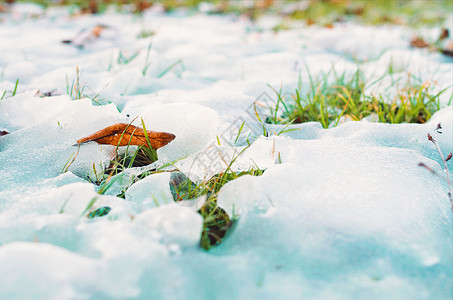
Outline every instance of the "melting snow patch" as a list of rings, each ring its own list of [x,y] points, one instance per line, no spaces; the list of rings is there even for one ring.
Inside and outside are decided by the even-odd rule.
[[[111,298],[200,299],[451,299],[453,287],[453,248],[452,216],[442,159],[427,137],[441,122],[444,132],[435,136],[443,155],[453,151],[453,125],[451,60],[438,53],[409,48],[410,31],[400,26],[371,27],[347,23],[330,28],[302,27],[276,33],[269,30],[276,20],[264,20],[262,31],[246,19],[227,16],[162,12],[164,7],[156,5],[139,16],[108,11],[104,14],[73,17],[65,9],[44,9],[37,5],[13,4],[9,13],[1,13],[0,44],[0,129],[9,132],[0,137],[0,299],[107,299]],[[277,98],[267,85],[292,93],[300,80],[304,93],[310,88],[310,78],[334,69],[349,76],[358,69],[353,60],[360,60],[365,78],[372,79],[387,71],[391,63],[395,70],[392,79],[404,79],[408,72],[417,75],[420,82],[437,81],[433,93],[446,89],[440,98],[440,110],[425,124],[383,124],[372,121],[344,121],[337,127],[325,129],[317,122],[288,125],[261,124],[256,118],[253,101],[265,93],[273,106]],[[106,191],[95,185],[107,177],[112,158],[125,149],[93,142],[75,146],[77,140],[118,122],[141,126],[141,118],[148,130],[170,132],[177,138],[157,152],[159,160],[148,166],[131,168],[113,176]],[[174,200],[170,184],[176,177],[185,175],[198,185],[222,171],[241,173],[253,168],[265,171],[261,176],[245,175],[224,185],[219,192],[180,202]],[[199,245],[213,216],[202,217],[199,211],[214,198],[231,219],[221,244],[206,252]],[[105,32],[76,46],[60,42],[74,38],[100,24],[105,25]],[[364,93],[396,93],[392,81],[382,81],[380,85],[365,88]],[[211,5],[201,4],[200,10],[211,11]],[[422,162],[440,176],[419,166]],[[152,31],[152,39],[139,37]],[[149,170],[158,172],[142,178]],[[452,159],[446,165],[453,170]]]

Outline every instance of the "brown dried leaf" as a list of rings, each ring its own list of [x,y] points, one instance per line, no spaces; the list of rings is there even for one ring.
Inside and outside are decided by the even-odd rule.
[[[107,27],[107,26],[100,24],[101,25],[97,25],[90,29],[84,30],[80,32],[72,39],[63,40],[62,43],[67,44],[71,44],[77,47],[82,48],[88,43],[90,43],[96,40],[100,37],[102,33]]]
[[[80,15],[89,14],[96,14],[100,11],[99,10],[98,4],[96,0],[90,0],[88,4],[87,2],[82,8],[80,12],[75,14],[77,15],[82,14]],[[83,1],[86,2],[88,1]]]
[[[439,37],[439,41],[443,41],[444,40],[450,36],[449,30],[446,28],[442,28],[441,33]]]
[[[0,130],[0,136],[3,136],[9,134],[9,132],[4,130]]]
[[[36,97],[41,97],[39,98],[49,97],[58,96],[62,94],[56,89],[54,89],[46,92],[42,92],[39,90],[33,95]]]
[[[445,46],[444,49],[440,49],[440,50],[443,54],[448,56],[453,57],[453,41],[449,41]]]
[[[442,52],[442,53],[447,56],[453,57],[453,50],[448,50],[444,49],[440,51]]]
[[[135,11],[138,12],[142,12],[152,6],[153,4],[152,2],[144,0],[136,0],[135,3]]]
[[[365,8],[362,6],[354,6],[356,7],[351,7],[347,8],[347,12],[348,14],[352,14],[358,16],[362,16],[364,13],[365,12]]]
[[[93,141],[99,144],[107,144],[117,146],[138,145],[148,147],[145,135],[143,129],[129,124],[119,123],[105,128],[77,141],[78,144],[86,143],[92,141]],[[164,132],[147,131],[151,147],[156,150],[171,142],[176,137],[173,134]]]
[[[445,160],[446,161],[448,161],[452,158],[453,154],[451,153],[449,153],[449,154]]]
[[[274,0],[259,0],[254,2],[255,5],[258,10],[262,11],[266,10],[270,8],[274,5]]]
[[[430,46],[425,40],[419,37],[416,37],[412,39],[410,43],[411,46],[417,48],[425,48]]]
[[[100,36],[102,32],[106,27],[107,26],[101,25],[97,25],[91,29],[92,34],[97,37],[101,37]]]
[[[98,5],[96,1],[95,0],[91,0],[89,6],[89,11],[93,14],[99,13],[98,12]]]

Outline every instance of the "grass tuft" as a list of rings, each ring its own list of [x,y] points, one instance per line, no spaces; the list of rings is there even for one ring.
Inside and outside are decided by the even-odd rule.
[[[397,24],[408,25],[412,27],[429,26],[437,25],[443,23],[448,16],[448,11],[451,11],[451,2],[447,1],[411,1],[411,3],[401,0],[381,0],[377,1],[361,0],[347,1],[328,0],[324,1],[309,1],[307,5],[293,11],[290,15],[291,19],[306,20],[308,25],[315,24],[328,26],[336,22],[351,21],[372,25],[389,24]]]
[[[16,95],[19,82],[19,78],[17,78],[15,84],[14,89],[12,91],[6,90],[1,94],[0,99],[0,100],[7,99],[5,98],[8,92],[12,94],[8,97],[14,97]]]
[[[182,174],[176,173],[173,177],[170,183],[170,187],[175,201],[192,200],[196,199],[202,196],[206,196],[206,201],[202,207],[197,211],[203,218],[203,229],[200,244],[203,249],[208,250],[213,246],[220,244],[225,235],[235,220],[234,216],[230,216],[221,208],[217,204],[217,196],[223,186],[227,183],[245,175],[258,176],[263,174],[265,170],[256,169],[252,168],[245,172],[233,172],[229,171],[232,162],[225,171],[215,175],[207,181],[196,184]]]
[[[429,81],[421,82],[412,76],[408,76],[406,82],[401,84],[401,80],[393,80],[391,88],[396,90],[392,97],[381,94],[366,95],[364,91],[382,80],[388,75],[381,76],[377,81],[367,82],[363,73],[359,69],[350,77],[346,73],[337,74],[333,68],[329,73],[323,75],[318,79],[314,79],[309,73],[309,84],[308,91],[303,94],[301,86],[291,95],[283,95],[282,91],[271,87],[277,98],[277,103],[271,110],[270,115],[266,118],[266,122],[272,124],[282,124],[301,123],[313,121],[318,122],[325,128],[334,127],[338,125],[342,119],[346,119],[358,121],[368,117],[375,121],[386,123],[424,123],[429,120],[433,113],[440,109],[440,95],[447,91],[449,87],[437,93],[432,92],[436,82]],[[333,82],[329,79],[334,76]]]
[[[67,73],[66,76],[66,91],[69,96],[74,100],[79,100],[85,97],[83,93],[85,86],[80,86],[80,72],[78,66],[76,66],[76,76],[70,85],[69,80]]]
[[[185,200],[194,200],[200,197],[206,197],[206,201],[197,212],[204,218],[203,227],[200,244],[203,249],[208,250],[213,246],[221,243],[227,231],[235,221],[235,216],[230,216],[222,209],[217,204],[217,196],[223,186],[227,183],[240,177],[245,175],[258,176],[262,175],[264,171],[257,168],[252,168],[245,172],[232,172],[231,167],[235,160],[249,147],[247,146],[236,156],[232,160],[227,166],[223,172],[216,174],[211,178],[200,183],[196,184],[184,175],[178,169],[163,171],[161,169],[174,164],[170,163],[166,164],[155,170],[147,171],[136,177],[136,180],[140,180],[152,174],[159,172],[173,172],[170,183],[170,188],[175,202],[179,202]],[[158,160],[157,152],[154,149],[140,146],[131,151],[128,144],[120,155],[118,146],[116,156],[112,159],[108,168],[104,169],[103,173],[98,176],[94,179],[87,178],[90,182],[99,186],[98,191],[99,195],[105,194],[118,177],[113,177],[129,168],[146,166]],[[93,210],[91,209],[99,197],[94,197],[89,203],[81,215],[90,218],[100,217],[109,213],[110,207],[104,207]],[[77,156],[78,151],[67,160],[62,172],[66,172]],[[128,187],[125,187],[121,194],[116,196],[124,198]],[[142,126],[146,134],[146,127],[142,119]],[[145,134],[148,144],[150,145],[149,137]],[[97,174],[95,167],[93,163],[93,172]]]
[[[101,217],[107,215],[111,210],[111,208],[107,206],[105,206],[97,209],[91,212],[87,215],[87,218],[92,219],[97,217]]]

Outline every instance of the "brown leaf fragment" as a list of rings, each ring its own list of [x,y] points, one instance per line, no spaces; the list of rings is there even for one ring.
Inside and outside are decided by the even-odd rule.
[[[434,131],[439,134],[442,134],[442,128],[441,123],[438,123],[435,130]]]
[[[449,41],[445,46],[444,49],[440,49],[440,50],[443,54],[448,56],[453,57],[453,41]]]
[[[135,3],[135,11],[138,12],[142,12],[152,6],[153,4],[152,2],[144,0],[136,0]]]
[[[84,47],[88,44],[93,42],[100,38],[102,33],[107,27],[107,26],[101,24],[93,27],[94,28],[84,30],[80,32],[72,39],[63,40],[62,43],[67,44],[71,44],[79,48],[83,48]]]
[[[445,160],[446,161],[448,161],[452,158],[453,154],[451,153],[449,153],[449,154]]]
[[[105,128],[77,141],[78,144],[85,143],[93,141],[99,144],[107,144],[117,146],[135,145],[149,147],[143,129],[129,124],[119,123]],[[164,132],[147,131],[151,147],[156,150],[166,145],[176,138],[174,134]]]
[[[410,43],[411,46],[417,48],[425,48],[430,46],[425,40],[419,37],[416,37],[412,39]]]
[[[357,6],[353,7],[347,7],[346,10],[346,14],[350,14],[358,16],[360,16],[364,14],[365,10],[363,6]]]
[[[439,37],[439,41],[443,41],[444,40],[450,36],[449,30],[446,28],[442,28],[441,33]]]
[[[95,0],[91,0],[89,6],[89,12],[93,14],[99,13],[98,12],[98,5],[96,1]]]
[[[94,36],[99,37],[100,37],[100,36],[102,32],[106,27],[107,26],[101,25],[95,25],[97,26],[93,27],[91,31]]]
[[[46,92],[42,92],[39,90],[33,95],[36,97],[41,97],[39,98],[49,97],[58,96],[62,94],[56,89],[54,89]]]
[[[0,130],[0,136],[3,136],[9,134],[9,132],[4,130]]]

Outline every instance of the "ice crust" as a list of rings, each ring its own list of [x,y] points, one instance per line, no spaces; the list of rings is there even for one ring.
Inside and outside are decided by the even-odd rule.
[[[428,131],[436,138],[443,154],[453,152],[453,109],[450,105],[437,112],[428,123],[390,125],[366,121],[348,122],[326,130],[317,122],[286,126],[265,124],[268,137],[262,136],[263,125],[253,120],[252,102],[264,92],[273,95],[267,84],[293,92],[300,77],[306,90],[309,81],[305,63],[313,75],[330,71],[333,62],[337,71],[355,72],[354,58],[365,61],[361,67],[367,77],[376,78],[392,61],[396,67],[420,76],[422,81],[436,80],[440,90],[453,84],[452,61],[439,55],[407,46],[412,33],[404,27],[369,27],[346,23],[333,28],[303,27],[273,34],[274,20],[264,19],[256,24],[236,17],[181,13],[164,14],[156,6],[139,17],[109,11],[103,15],[71,17],[66,9],[43,9],[36,5],[14,4],[10,13],[1,15],[0,37],[8,43],[0,43],[0,97],[6,89],[5,99],[0,100],[0,129],[11,132],[0,139],[0,299],[442,299],[453,298],[453,220],[445,181],[417,165],[422,162],[443,176],[443,164],[433,144],[426,139]],[[165,171],[137,180],[144,168],[136,168],[120,174],[105,195],[99,195],[94,183],[115,153],[115,147],[89,143],[74,147],[77,140],[114,123],[131,123],[141,127],[141,117],[149,130],[175,133],[176,139],[158,151],[157,167],[172,161]],[[222,244],[206,252],[199,245],[203,221],[197,210],[206,197],[175,204],[169,184],[176,168],[197,183],[224,169],[231,158],[243,150],[247,143],[252,143],[230,167],[239,173],[255,166],[266,171],[261,177],[244,176],[225,185],[218,195],[218,204],[235,220]],[[108,26],[101,37],[80,49],[60,43],[100,23]],[[65,94],[76,79],[76,66],[85,94],[102,102],[101,106],[87,97],[76,100]],[[85,215],[106,206],[112,208],[108,215],[90,220]],[[155,31],[149,52],[150,39],[136,38],[143,29]],[[37,92],[55,91],[59,96],[39,98]],[[120,63],[120,54],[127,57],[139,53],[129,64]],[[446,106],[452,94],[451,89],[441,97],[442,106]],[[386,83],[371,90],[392,93]],[[442,124],[443,134],[433,134],[438,123]],[[16,95],[12,96],[17,77],[20,81]],[[242,122],[246,122],[242,133],[235,137]],[[115,197],[126,188],[125,199]],[[206,150],[216,148],[215,152],[206,157]],[[285,128],[298,130],[281,133]],[[76,153],[76,158],[64,172]]]

